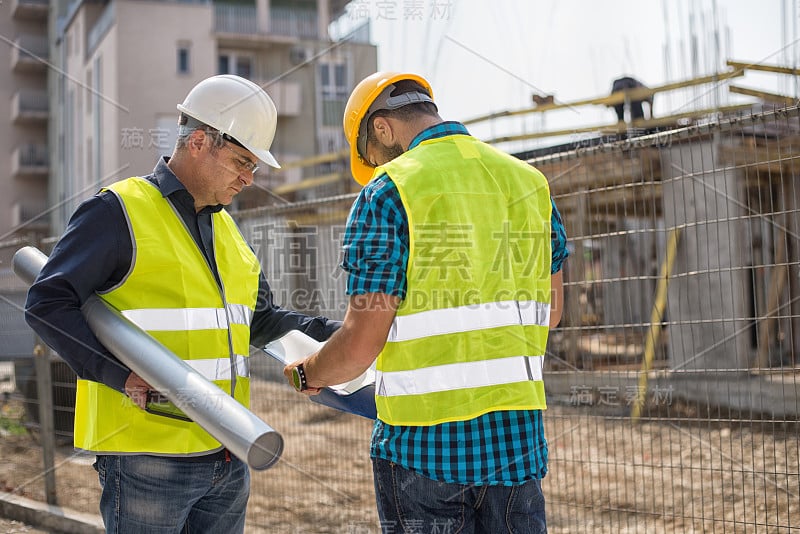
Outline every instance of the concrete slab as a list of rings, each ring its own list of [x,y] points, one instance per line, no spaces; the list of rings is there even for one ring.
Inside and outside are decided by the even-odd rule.
[[[105,532],[101,516],[82,513],[73,510],[36,501],[23,497],[6,493],[0,493],[0,517],[18,521],[34,527],[41,528],[55,533],[72,534],[101,534]]]

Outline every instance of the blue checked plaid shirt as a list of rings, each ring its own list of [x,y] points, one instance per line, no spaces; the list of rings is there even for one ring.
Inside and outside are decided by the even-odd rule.
[[[451,422],[429,426],[396,426],[376,420],[372,436],[371,456],[385,459],[433,479],[453,483],[483,485],[512,485],[544,477],[547,471],[547,449],[541,411],[492,411],[471,420]],[[372,181],[361,192],[350,212],[343,241],[344,255],[342,267],[348,273],[347,290],[348,295],[378,292],[404,298],[407,290],[406,272],[409,242],[407,217],[396,187],[384,173]],[[553,203],[551,222],[552,260],[551,273],[559,272],[567,255],[566,234],[560,214]],[[423,141],[456,134],[469,135],[465,127],[458,122],[445,122],[424,130],[410,143],[409,150]]]

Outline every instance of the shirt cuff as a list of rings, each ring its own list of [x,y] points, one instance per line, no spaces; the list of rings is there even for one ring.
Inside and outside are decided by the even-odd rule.
[[[132,371],[116,360],[113,356],[109,356],[109,359],[104,366],[102,373],[102,382],[107,386],[121,393],[125,394],[125,383]]]

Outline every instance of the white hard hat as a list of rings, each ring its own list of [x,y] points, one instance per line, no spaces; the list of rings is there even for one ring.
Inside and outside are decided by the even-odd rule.
[[[234,75],[218,75],[206,79],[198,83],[189,93],[182,104],[176,105],[179,111],[229,136],[265,163],[276,168],[281,168],[269,150],[275,135],[277,119],[277,110],[272,100],[262,88],[250,80]]]

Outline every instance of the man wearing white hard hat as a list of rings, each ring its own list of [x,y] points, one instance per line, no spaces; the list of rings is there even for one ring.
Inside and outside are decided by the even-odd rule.
[[[78,374],[74,437],[76,448],[97,453],[96,469],[103,489],[100,508],[108,532],[145,533],[214,532],[243,532],[250,485],[247,465],[196,424],[117,359],[94,337],[80,310],[87,298],[95,293],[139,325],[189,365],[244,405],[249,406],[249,345],[260,346],[295,328],[320,341],[327,339],[340,324],[322,317],[310,317],[277,307],[257,259],[224,207],[251,182],[260,162],[279,167],[269,150],[275,134],[277,113],[272,100],[260,86],[237,76],[221,75],[198,82],[180,106],[178,138],[172,156],[160,158],[151,174],[114,183],[80,205],[27,296],[26,319],[31,326]]]

